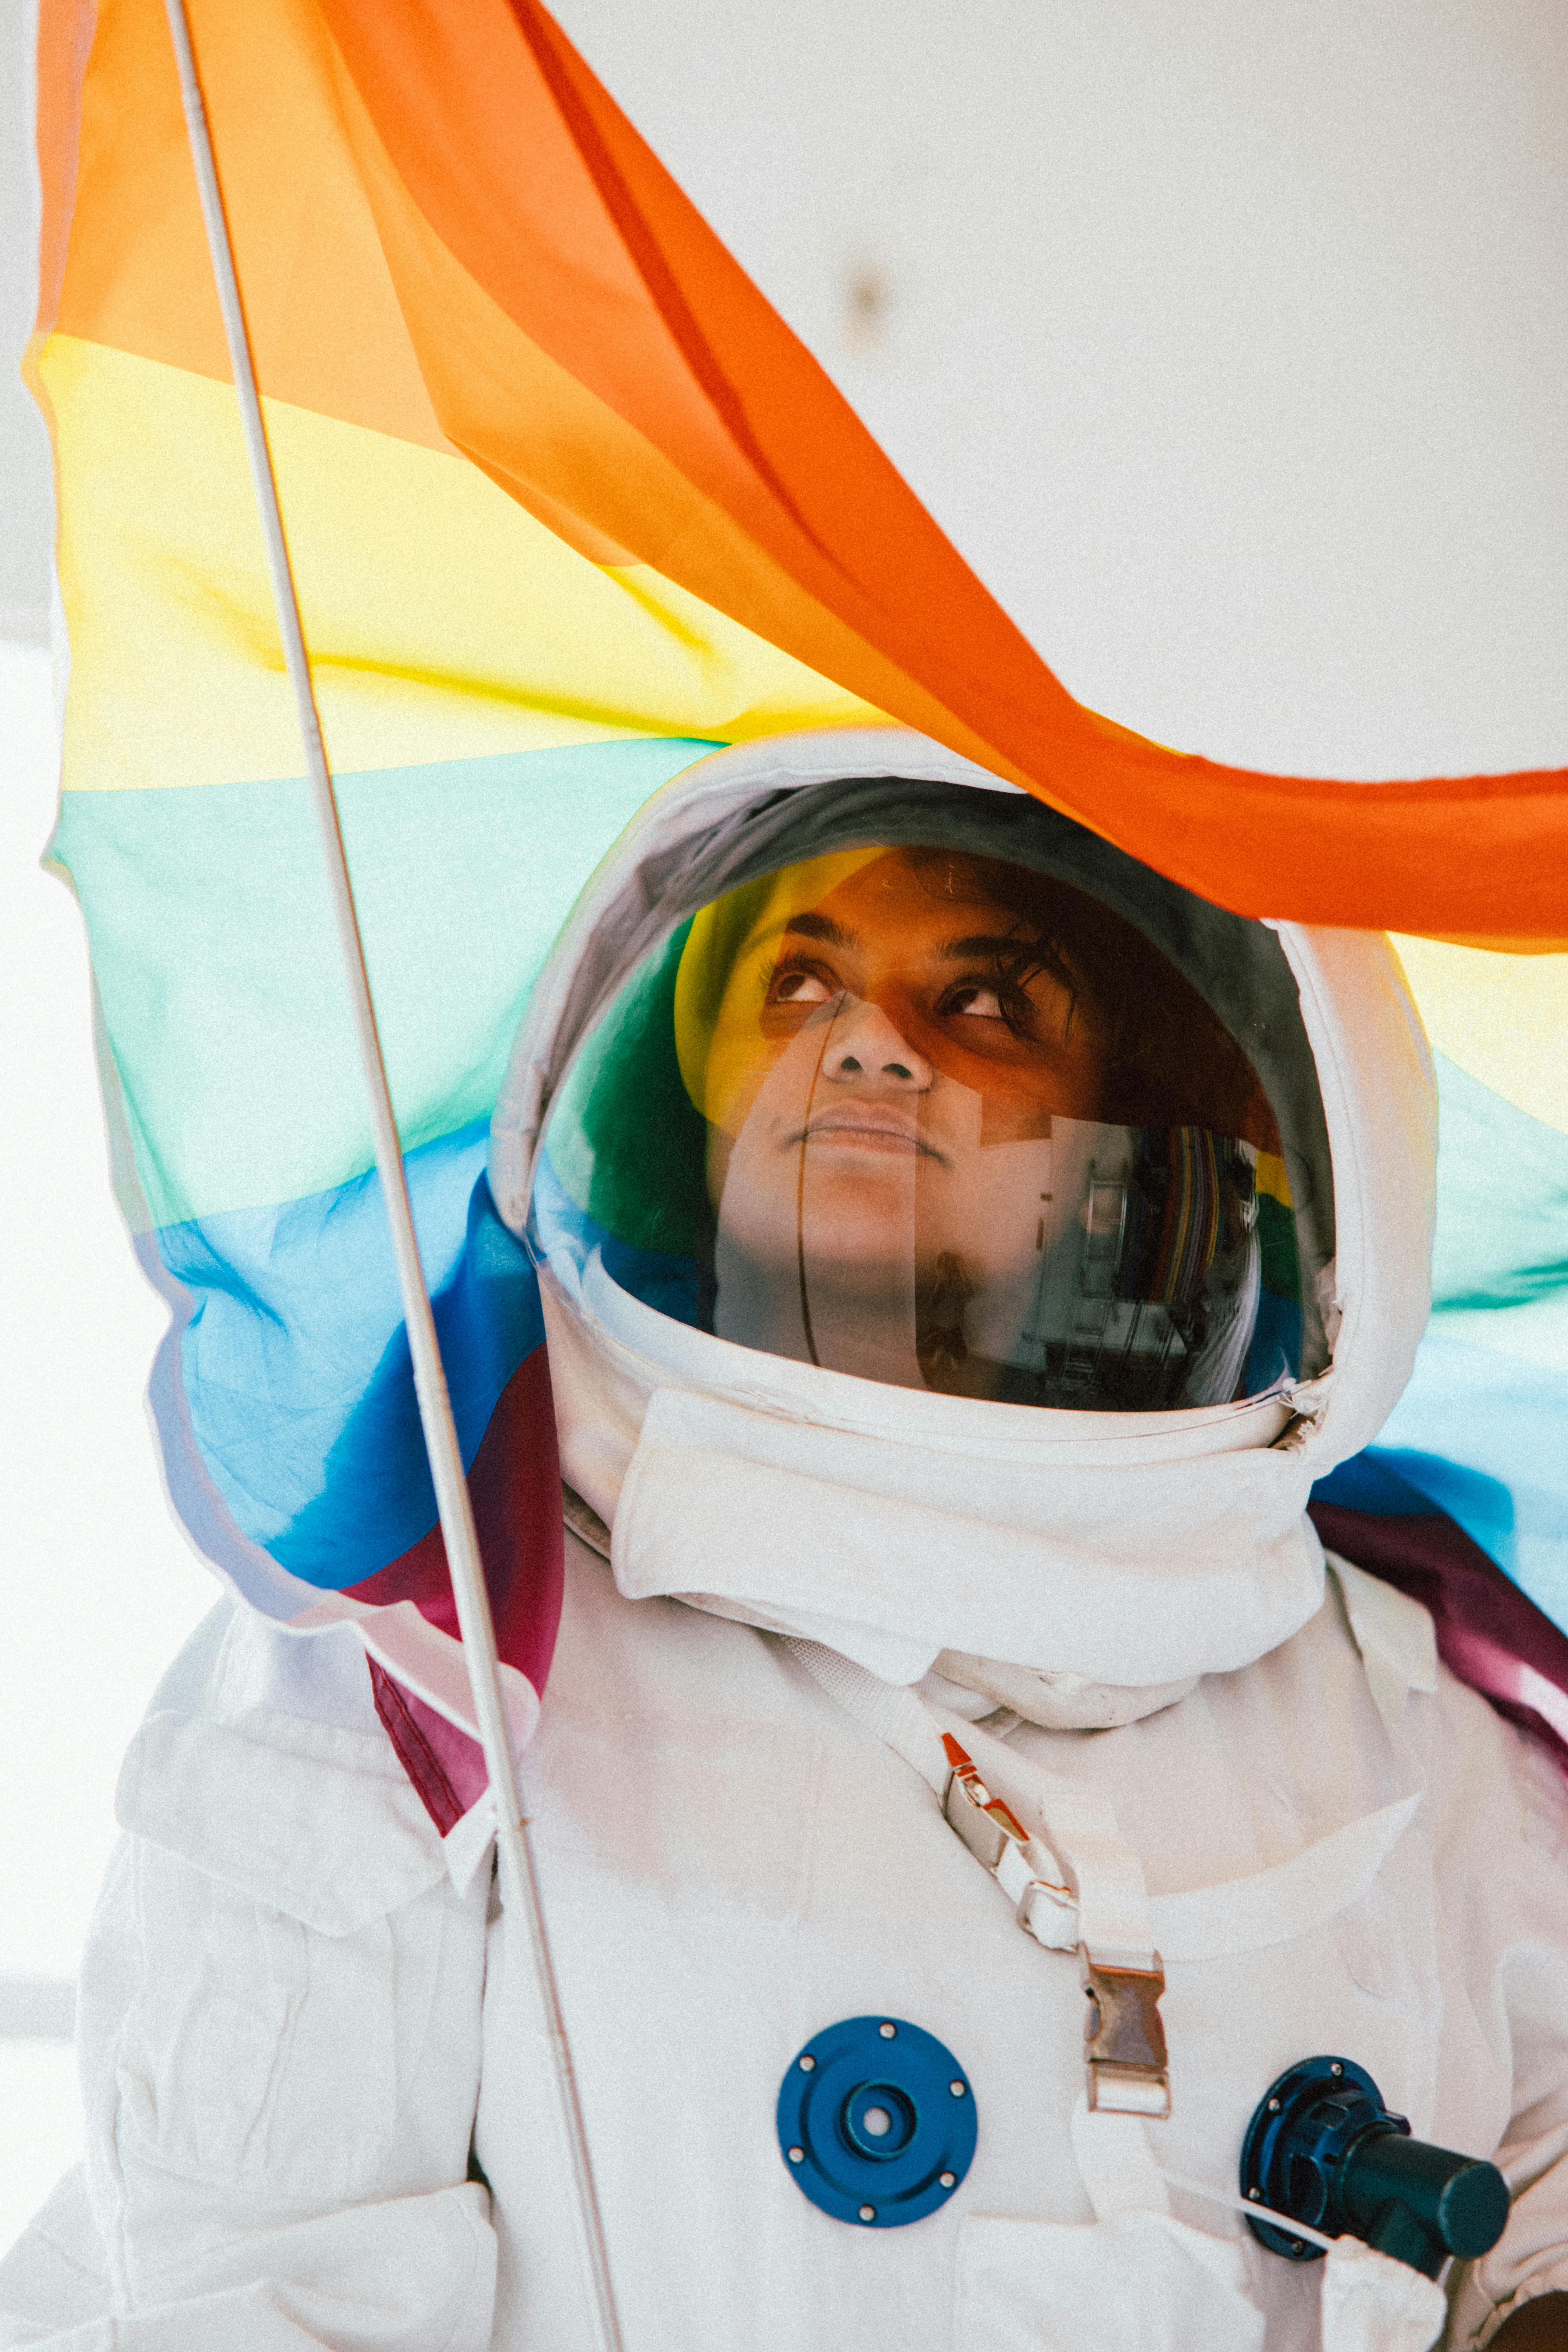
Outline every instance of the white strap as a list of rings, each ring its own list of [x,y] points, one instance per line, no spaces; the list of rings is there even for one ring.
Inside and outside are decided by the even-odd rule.
[[[1043,1938],[1054,1948],[1070,1948],[1086,1940],[1098,1954],[1124,1964],[1148,1966],[1153,1952],[1152,1917],[1141,1864],[1119,1834],[1111,1805],[1099,1792],[1052,1787],[1037,1826],[1048,1850],[1037,1856],[1048,1868],[1057,1859],[1067,1870],[1081,1922],[1068,1937],[1060,1924],[1051,1924]],[[941,1718],[910,1688],[890,1684],[822,1644],[786,1636],[785,1646],[830,1697],[919,1773],[941,1801],[945,1798],[953,1769],[942,1746]],[[1023,1854],[1005,1849],[995,1874],[1016,1905],[1029,1882]],[[954,1720],[954,1729],[972,1748],[984,1739],[976,1728]]]
[[[1157,1965],[1151,1906],[1141,1861],[1121,1838],[1110,1801],[1098,1790],[1051,1787],[1045,1800],[1049,1840],[1067,1867],[1078,1902],[1079,1938],[1096,1958],[1126,1968],[1148,1969]]]
[[[885,1682],[854,1662],[820,1643],[784,1636],[784,1645],[833,1700],[915,1770],[942,1801],[952,1773],[934,1719],[911,1689]]]
[[[1094,1958],[1111,1965],[1142,1969],[1157,1966],[1151,1908],[1141,1863],[1121,1837],[1110,1801],[1099,1791],[1046,1784],[1042,1775],[1029,1775],[1037,1783],[1027,1843],[1005,1838],[992,1870],[1019,1911],[1020,1922],[1052,1949],[1070,1949],[1085,1944]],[[822,1644],[786,1636],[785,1646],[829,1696],[918,1772],[940,1801],[945,1801],[954,1769],[942,1743],[941,1719],[910,1688],[891,1685]],[[972,1747],[992,1745],[979,1728],[954,1720],[954,1732]],[[1015,1775],[1019,1759],[1007,1758]]]
[[[918,1773],[945,1808],[954,1769],[943,1746],[938,1717],[910,1688],[887,1683],[826,1646],[795,1637],[785,1637],[785,1646],[830,1697]],[[1037,1842],[998,1835],[996,1859],[986,1865],[1013,1903],[1021,1925],[1048,1949],[1073,1951],[1081,1941],[1077,1902],[1056,1857]],[[974,1731],[954,1719],[957,1729],[972,1739]]]
[[[1292,1940],[1337,1916],[1368,1891],[1386,1857],[1422,1804],[1419,1790],[1387,1807],[1342,1825],[1283,1864],[1246,1877],[1184,1893],[1153,1898],[1151,1906],[1160,1948],[1167,1962],[1216,1959]]]
[[[1165,2178],[1152,2154],[1146,2123],[1137,2115],[1089,2109],[1086,2096],[1080,2093],[1073,2107],[1070,2129],[1075,2159],[1097,2221],[1105,2221],[1129,2210],[1168,2212],[1170,2201]]]
[[[1026,1826],[982,1778],[964,1741],[980,1743],[1016,1772],[1016,1759],[967,1723],[943,1734],[939,1712],[928,1709],[911,1689],[888,1684],[825,1646],[790,1637],[786,1645],[827,1694],[920,1773],[942,1802],[945,1819],[1012,1899],[1019,1924],[1048,1948],[1078,1951],[1089,2008],[1085,2058],[1090,2114],[1163,2117],[1169,2114],[1168,2072],[1159,2002],[1164,1982],[1142,1866],[1119,1833],[1110,1802],[1099,1792],[1047,1786],[1037,1775],[1029,1809],[1040,1821]],[[1145,2181],[1127,2192],[1131,2202],[1144,2203]],[[1127,2167],[1118,2158],[1111,2168],[1121,2178]],[[1152,2176],[1145,2146],[1142,2172]]]
[[[1045,1875],[1059,1880],[1065,1875],[1076,1916],[1062,1916],[1058,1903],[1055,1920],[1027,1921],[1040,1940],[1058,1948],[1085,1945],[1095,1959],[1118,1967],[1149,1969],[1158,1966],[1152,1913],[1141,1863],[1121,1834],[1112,1803],[1102,1791],[1052,1780],[979,1727],[959,1724],[954,1727],[989,1783],[1015,1790],[1025,1826],[1032,1834],[1031,1853],[1047,1865]]]

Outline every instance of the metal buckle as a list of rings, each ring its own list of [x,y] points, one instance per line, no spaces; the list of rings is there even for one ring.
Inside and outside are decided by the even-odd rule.
[[[1081,1942],[1079,1947],[1089,2011],[1085,2028],[1087,2093],[1089,2110],[1167,2119],[1171,2111],[1166,2045],[1159,2002],[1166,1985],[1158,1953],[1148,1969],[1131,1968],[1095,1959]],[[953,1736],[942,1734],[942,1745],[952,1771],[942,1804],[945,1817],[982,1864],[999,1879],[1018,1906],[1020,1924],[1027,1924],[1026,1910],[1036,1890],[1059,1903],[1068,1901],[1070,1890],[1034,1876],[1027,1855],[1031,1837],[1005,1801],[991,1793],[968,1754]],[[1056,1948],[1071,1948],[1070,1930]],[[1054,1938],[1043,1933],[1039,1939],[1050,1946]]]
[[[1068,1885],[1040,1873],[1044,1850],[1004,1801],[991,1793],[961,1745],[948,1734],[942,1740],[952,1769],[943,1796],[944,1817],[1012,1902],[1019,1926],[1047,1949],[1075,1951],[1080,1939],[1077,1905]]]
[[[1090,2111],[1130,2114],[1165,2119],[1171,2113],[1167,2051],[1159,2002],[1166,1985],[1158,1953],[1151,1969],[1127,1968],[1095,1959],[1085,1947],[1080,1947],[1084,1989],[1090,2007],[1084,2029],[1088,2105]]]
[[[947,1820],[986,1868],[994,1872],[1009,1841],[1022,1847],[1029,1843],[1029,1834],[1005,1802],[990,1792],[967,1752],[952,1735],[942,1734],[942,1746],[952,1770],[943,1807]]]

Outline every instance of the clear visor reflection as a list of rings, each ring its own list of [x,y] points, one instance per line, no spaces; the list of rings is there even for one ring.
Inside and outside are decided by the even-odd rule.
[[[709,1188],[716,1216],[714,1331],[746,1346],[878,1381],[996,1400],[1079,1408],[1171,1406],[1225,1401],[1236,1392],[1257,1310],[1259,1272],[1252,1147],[1194,1129],[1152,1130],[1040,1112],[1022,1137],[1016,1118],[989,1137],[985,1096],[922,1058],[877,1003],[843,992],[818,1007],[773,1056],[724,1129],[710,1129]]]

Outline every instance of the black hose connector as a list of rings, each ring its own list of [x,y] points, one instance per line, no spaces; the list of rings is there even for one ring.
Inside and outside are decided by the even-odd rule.
[[[1505,2228],[1510,2203],[1507,2184],[1496,2166],[1413,2139],[1408,2120],[1387,2110],[1373,2077],[1352,2061],[1324,2055],[1303,2060],[1274,2082],[1253,2114],[1244,2140],[1240,2173],[1242,2196],[1331,2237],[1349,2234],[1435,2279],[1447,2258],[1473,2259],[1491,2250]],[[1318,2259],[1323,2251],[1276,2224],[1248,2217],[1253,2234],[1269,2250],[1299,2263]]]

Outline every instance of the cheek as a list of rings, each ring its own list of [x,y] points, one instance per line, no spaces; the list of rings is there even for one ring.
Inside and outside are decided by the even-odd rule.
[[[708,1132],[706,1157],[706,1187],[710,1206],[717,1214],[724,1190],[733,1149],[731,1139],[721,1129],[710,1126]]]
[[[950,1085],[984,1103],[984,1140],[1028,1140],[1048,1137],[1052,1116],[1088,1119],[1100,1117],[1106,1056],[1099,1039],[1079,1028],[1058,1044],[1033,1048],[1018,1046],[1010,1054],[999,1045],[991,1052],[967,1046],[963,1037],[945,1031],[920,1038],[919,1048]]]
[[[703,1112],[711,1128],[737,1139],[755,1118],[766,1097],[780,1091],[773,1085],[784,1050],[752,1036],[742,1047],[731,1042],[721,1054],[716,1050],[705,1072]]]
[[[752,1114],[733,1136],[710,1128],[707,1161],[708,1192],[718,1231],[727,1242],[762,1264],[794,1249],[797,1212],[798,1151],[780,1142],[777,1122]]]
[[[805,1122],[818,1077],[830,1024],[814,1020],[784,1040],[752,1039],[744,1055],[737,1051],[727,1056],[721,1074],[721,1086],[710,1088],[711,1102],[707,1116],[733,1137],[784,1140]]]
[[[731,1048],[721,1054],[716,1048],[704,1070],[700,1109],[712,1129],[734,1135],[741,1129],[767,1076],[768,1061],[754,1047],[745,1055]]]

